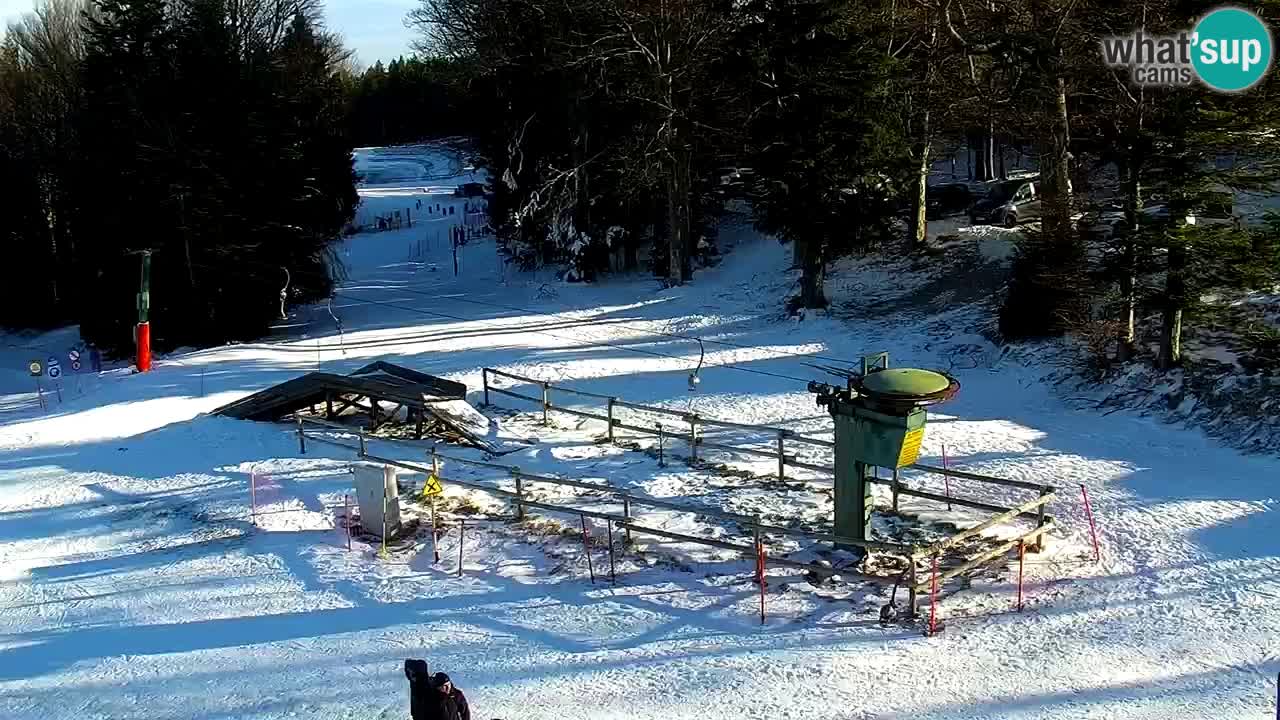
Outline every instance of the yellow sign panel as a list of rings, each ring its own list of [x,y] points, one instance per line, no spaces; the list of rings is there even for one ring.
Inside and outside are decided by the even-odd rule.
[[[443,486],[440,480],[434,475],[428,475],[426,482],[425,482],[422,494],[425,498],[442,494],[443,490]]]
[[[902,447],[898,459],[898,467],[904,467],[914,464],[918,458],[924,435],[924,427],[920,427],[906,433]]]

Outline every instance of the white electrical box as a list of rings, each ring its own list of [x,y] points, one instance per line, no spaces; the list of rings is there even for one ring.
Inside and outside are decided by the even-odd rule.
[[[385,529],[387,537],[392,537],[398,533],[401,524],[396,473],[396,468],[389,466],[382,467],[356,465],[355,470],[355,486],[360,516],[360,524],[363,532],[382,538]]]

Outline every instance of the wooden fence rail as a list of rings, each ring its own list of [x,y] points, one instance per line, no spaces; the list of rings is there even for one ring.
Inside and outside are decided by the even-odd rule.
[[[616,397],[554,385],[548,382],[490,368],[482,368],[485,404],[489,404],[489,394],[494,393],[524,400],[539,405],[546,412],[552,410],[607,423],[611,440],[616,428],[656,436],[673,437],[690,445],[692,455],[696,457],[698,446],[731,452],[776,459],[778,463],[778,478],[785,479],[787,466],[834,475],[834,467],[801,461],[797,456],[786,452],[787,443],[796,443],[834,449],[835,442],[802,435],[793,430],[774,426],[754,425],[718,420],[683,411],[629,402]],[[1056,490],[1052,485],[994,477],[980,474],[917,463],[906,468],[911,470],[1043,493]],[[699,426],[729,428],[770,435],[775,439],[775,448],[746,447],[710,441],[697,432]],[[689,425],[689,432],[682,433],[624,422],[615,417],[614,408],[624,408],[676,418]],[[606,401],[608,408],[607,415],[554,405],[549,395],[551,391]],[[488,380],[491,375],[538,386],[544,390],[544,397],[535,397],[492,386]],[[978,509],[993,509],[990,505],[972,506]]]

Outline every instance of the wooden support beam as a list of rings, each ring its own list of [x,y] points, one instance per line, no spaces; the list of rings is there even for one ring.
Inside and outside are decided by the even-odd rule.
[[[990,518],[982,523],[943,540],[918,550],[914,557],[924,557],[933,555],[971,537],[975,536],[992,527],[1040,507],[1056,497],[1056,493],[1047,493],[1034,500]]]
[[[939,582],[949,579],[969,571],[983,564],[991,561],[1007,553],[1030,537],[1052,529],[1054,523],[1050,520],[1042,527],[1036,527],[981,554],[968,560],[961,565],[943,572],[938,575]],[[924,581],[917,586],[917,590],[924,590],[928,588],[929,581]]]

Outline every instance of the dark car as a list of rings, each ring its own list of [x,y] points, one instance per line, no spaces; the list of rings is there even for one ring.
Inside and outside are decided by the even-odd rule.
[[[973,203],[973,194],[965,183],[948,183],[931,186],[927,189],[927,206],[926,211],[928,220],[966,212]]]
[[[1005,180],[994,183],[983,197],[974,203],[969,213],[972,224],[994,224],[1012,227],[1021,221],[1038,219],[1040,214],[1038,187],[1038,178],[1022,178],[1024,179]]]
[[[482,183],[472,182],[468,182],[458,186],[455,191],[455,196],[458,197],[470,198],[481,197],[485,195],[485,187]]]

